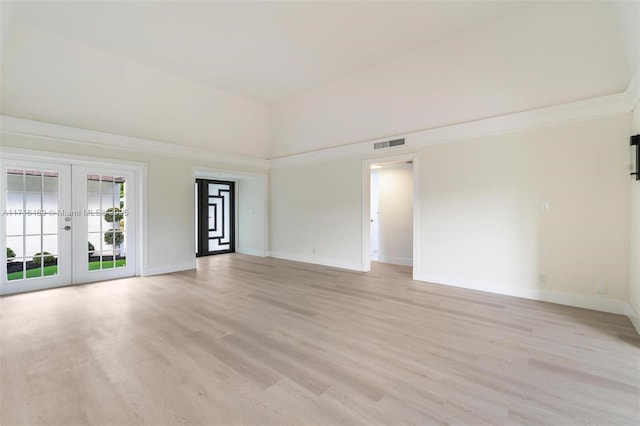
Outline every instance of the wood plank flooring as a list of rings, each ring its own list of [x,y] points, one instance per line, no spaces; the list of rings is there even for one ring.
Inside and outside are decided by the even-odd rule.
[[[465,425],[640,425],[640,339],[627,317],[410,280],[410,268],[375,264],[372,273],[361,273],[280,260],[233,254],[198,259],[198,270],[152,277],[120,280],[5,297],[1,299],[0,424],[5,425],[414,425],[448,424]]]

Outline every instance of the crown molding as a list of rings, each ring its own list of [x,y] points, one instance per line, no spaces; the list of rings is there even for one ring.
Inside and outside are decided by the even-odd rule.
[[[227,165],[250,167],[260,169],[269,169],[269,160],[239,155],[219,152],[200,148],[192,147],[175,144],[96,131],[25,119],[8,116],[0,116],[0,128],[2,133],[24,136],[31,136],[77,144],[105,147],[137,152],[150,153],[163,156],[189,159],[206,160]]]
[[[403,134],[398,134],[363,142],[272,159],[270,163],[272,168],[278,168],[325,161],[356,156],[370,158],[414,152],[416,148],[425,146],[506,133],[553,126],[572,122],[576,122],[618,115],[630,112],[633,104],[630,89],[622,93],[595,98],[496,117]],[[398,138],[405,138],[405,145],[377,150],[372,149],[374,143]],[[638,87],[630,85],[631,90],[635,87],[635,95],[638,96]]]
[[[233,166],[249,167],[264,170],[355,157],[371,159],[414,152],[418,148],[430,145],[545,127],[612,116],[630,112],[640,99],[640,73],[637,72],[624,93],[617,94],[479,120],[408,133],[392,135],[386,137],[298,154],[274,158],[270,160],[212,151],[205,149],[66,126],[7,116],[0,116],[0,126],[2,133],[26,136],[32,136],[78,144],[98,146],[165,156],[208,161]],[[377,150],[372,149],[374,143],[398,138],[405,138],[405,145]]]

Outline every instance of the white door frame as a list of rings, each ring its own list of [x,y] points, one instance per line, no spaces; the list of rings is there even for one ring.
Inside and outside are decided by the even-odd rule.
[[[419,219],[420,215],[419,160],[419,153],[410,153],[392,156],[371,158],[362,160],[362,201],[361,208],[362,238],[361,267],[362,271],[367,272],[371,270],[370,247],[370,193],[371,189],[370,178],[371,174],[370,169],[370,165],[377,163],[381,163],[395,161],[413,161],[413,266],[413,271],[412,276],[415,281],[419,278],[420,252],[420,236]]]
[[[17,148],[3,147],[0,151],[0,163],[15,161],[30,161],[44,163],[73,166],[80,166],[126,170],[135,173],[137,198],[134,202],[137,212],[135,236],[137,242],[134,254],[136,258],[135,276],[143,276],[147,266],[147,184],[147,167],[145,163],[86,156]],[[0,256],[1,261],[6,262],[4,251]],[[69,285],[75,284],[74,277]],[[5,242],[5,235],[0,236]],[[2,277],[2,283],[7,278]]]

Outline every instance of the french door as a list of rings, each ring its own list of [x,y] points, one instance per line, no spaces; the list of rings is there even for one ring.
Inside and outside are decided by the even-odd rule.
[[[202,256],[235,252],[235,183],[231,181],[225,181],[202,179],[196,179],[197,205],[196,221],[197,225],[197,256]]]
[[[4,246],[1,264],[0,294],[10,294],[135,275],[135,224],[135,175],[133,171],[40,162],[2,159],[2,231],[0,235]]]

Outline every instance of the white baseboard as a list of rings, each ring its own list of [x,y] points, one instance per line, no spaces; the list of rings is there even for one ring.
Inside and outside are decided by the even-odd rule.
[[[554,290],[504,286],[497,285],[478,282],[464,282],[460,280],[454,280],[449,277],[438,276],[427,274],[421,274],[418,280],[428,282],[458,287],[523,298],[560,304],[617,314],[626,315],[628,311],[628,303],[622,300],[598,297]]]
[[[261,250],[246,248],[237,248],[236,251],[238,253],[254,256],[261,257],[268,257],[268,252]]]
[[[634,309],[634,307],[630,305],[632,304],[627,304],[627,309],[626,314],[634,326],[637,332],[640,334],[640,313]]]
[[[378,257],[378,261],[382,263],[386,263],[390,264],[406,266],[413,266],[413,259],[411,258],[405,258],[379,255]]]
[[[301,262],[346,269],[358,271],[363,271],[362,264],[359,262],[350,262],[334,258],[327,258],[316,256],[309,256],[293,253],[277,252],[270,252],[270,257]]]
[[[165,265],[160,267],[150,268],[143,270],[142,276],[148,276],[164,274],[194,269],[196,268],[196,262],[194,257],[193,261],[183,263],[179,264]]]

